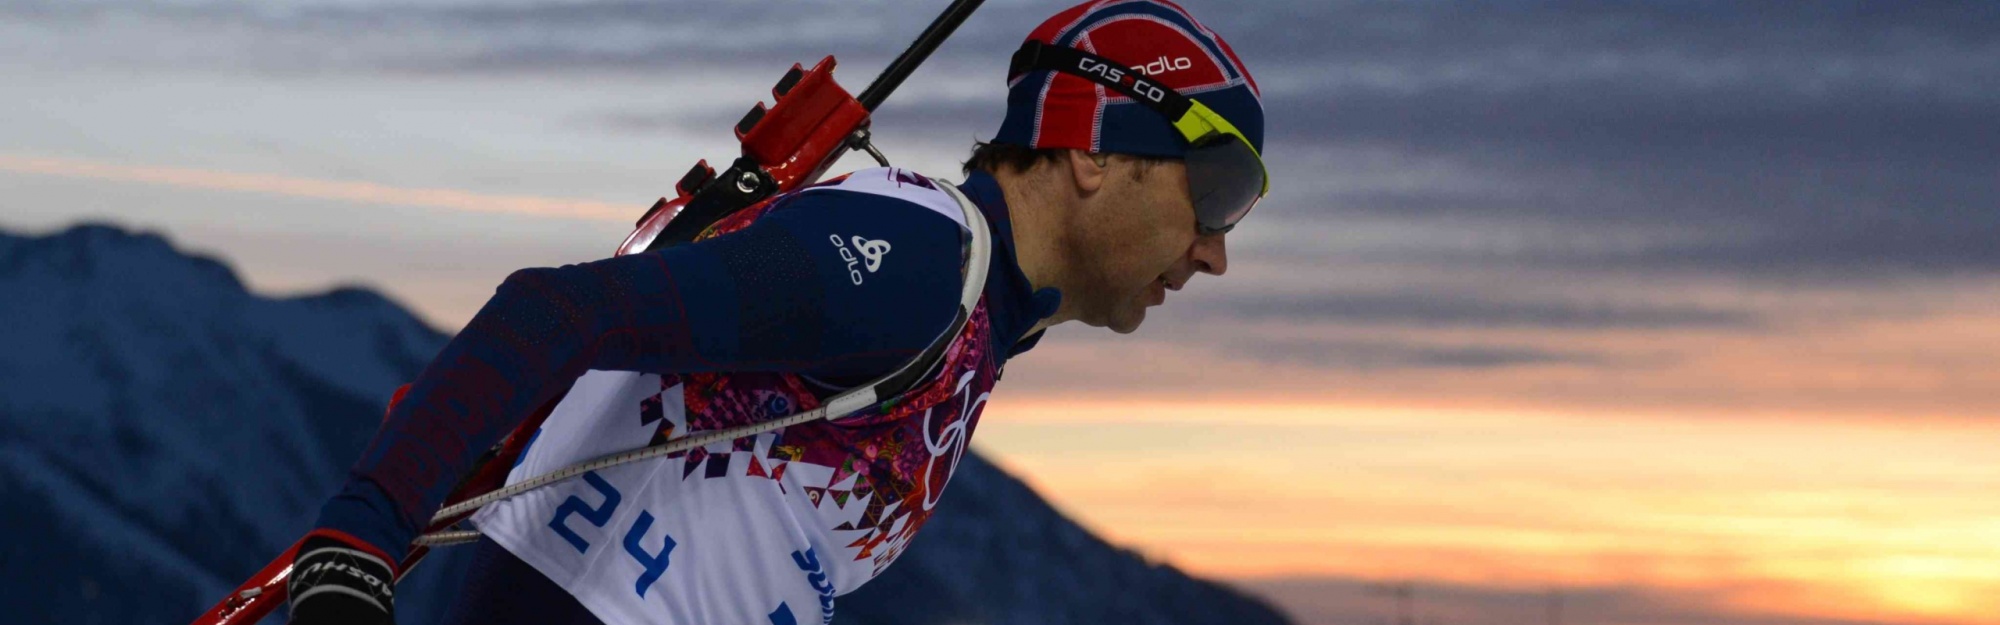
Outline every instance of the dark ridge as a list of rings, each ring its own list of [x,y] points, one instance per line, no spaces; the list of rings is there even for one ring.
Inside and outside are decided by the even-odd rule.
[[[6,234],[6,245],[0,245],[0,276],[15,275],[30,262],[46,263],[65,276],[81,280],[94,277],[101,268],[100,261],[110,254],[137,257],[160,263],[178,263],[206,279],[215,281],[233,294],[249,293],[238,276],[227,264],[213,257],[177,249],[162,235],[147,231],[133,232],[115,224],[86,222],[78,224],[59,232],[37,237]]]

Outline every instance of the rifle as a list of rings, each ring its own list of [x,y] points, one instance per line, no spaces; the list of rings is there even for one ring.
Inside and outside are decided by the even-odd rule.
[[[741,155],[719,174],[703,158],[674,185],[676,198],[660,198],[637,220],[634,231],[617,247],[616,256],[644,252],[689,242],[716,221],[773,196],[814,183],[848,150],[862,149],[885,167],[889,162],[871,143],[870,127],[872,113],[984,0],[955,0],[856,98],[831,78],[837,61],[829,54],[809,69],[795,63],[772,89],[773,104],[767,108],[760,100],[735,126],[734,132],[741,145]],[[287,600],[289,574],[302,538],[194,621],[192,625],[250,625],[258,622]],[[562,397],[548,401],[491,450],[487,451],[444,501],[447,507],[501,488],[513,463]],[[397,582],[422,561],[432,547],[416,543],[399,564]],[[469,512],[434,520],[421,535],[444,534],[473,514]],[[391,408],[404,397],[409,385],[398,388],[389,403]]]

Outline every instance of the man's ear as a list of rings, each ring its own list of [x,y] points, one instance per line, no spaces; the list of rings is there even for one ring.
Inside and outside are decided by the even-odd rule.
[[[1088,197],[1102,188],[1108,175],[1108,162],[1105,156],[1078,149],[1067,149],[1065,161],[1079,195]]]

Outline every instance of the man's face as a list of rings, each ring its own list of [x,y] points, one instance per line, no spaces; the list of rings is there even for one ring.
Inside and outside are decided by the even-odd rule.
[[[1103,187],[1083,210],[1080,243],[1091,253],[1085,257],[1084,293],[1065,294],[1077,298],[1079,318],[1089,325],[1107,327],[1119,333],[1134,332],[1144,320],[1148,308],[1163,303],[1168,293],[1184,287],[1196,272],[1220,275],[1226,270],[1225,234],[1198,235],[1187,184],[1185,165],[1177,161],[1145,164],[1115,155],[1107,161]]]

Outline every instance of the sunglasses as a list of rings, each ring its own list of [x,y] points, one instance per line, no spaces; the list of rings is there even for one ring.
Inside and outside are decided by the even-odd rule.
[[[1216,111],[1110,59],[1072,48],[1047,44],[1030,40],[1015,53],[1010,64],[1010,78],[1034,71],[1055,71],[1081,77],[1138,101],[1167,118],[1189,146],[1184,159],[1198,230],[1203,235],[1229,232],[1268,192],[1268,174],[1260,154],[1243,133]]]

